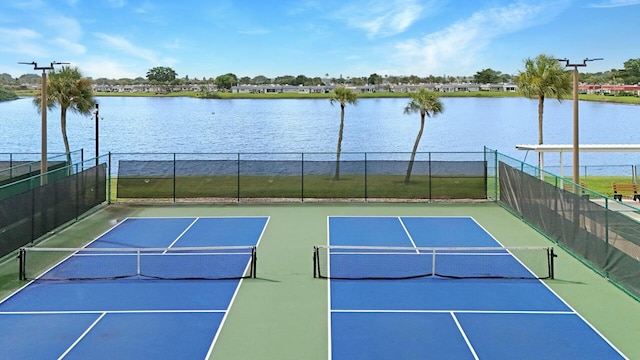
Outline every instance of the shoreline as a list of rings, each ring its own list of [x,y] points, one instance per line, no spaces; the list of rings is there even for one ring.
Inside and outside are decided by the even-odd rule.
[[[157,97],[161,98],[186,97],[201,99],[225,100],[232,99],[330,99],[331,93],[319,94],[308,94],[290,93],[268,94],[227,93],[223,92],[217,93],[213,96],[201,96],[202,94],[198,92],[188,92],[174,92],[166,94],[161,94],[150,92],[132,92],[124,93],[94,92],[94,97]],[[524,97],[516,92],[502,92],[478,91],[476,92],[443,92],[438,94],[441,98],[452,97],[500,98],[509,97]],[[579,94],[579,100],[609,103],[640,105],[640,98],[631,96],[610,96],[587,94]],[[358,98],[409,98],[411,94],[404,92],[379,92],[377,93],[364,93],[358,94]],[[32,97],[37,95],[38,91],[19,91],[15,93],[20,97]],[[572,101],[572,97],[565,97],[563,101]]]

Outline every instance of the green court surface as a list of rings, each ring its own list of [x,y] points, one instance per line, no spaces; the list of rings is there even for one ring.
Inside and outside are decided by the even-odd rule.
[[[77,222],[57,231],[43,241],[43,246],[78,247],[96,238],[123,219],[129,217],[268,216],[269,222],[258,249],[257,278],[244,280],[227,316],[212,353],[214,359],[328,359],[328,297],[327,280],[313,278],[313,245],[327,244],[327,216],[471,216],[486,230],[505,246],[554,246],[548,239],[496,204],[487,202],[446,204],[442,203],[323,203],[136,206],[138,205],[109,205]],[[555,245],[557,256],[554,280],[544,280],[553,290],[615,346],[630,359],[640,359],[640,348],[637,343],[640,336],[640,303]],[[0,265],[0,299],[7,296],[26,283],[18,280],[18,263],[14,256],[5,258]],[[562,338],[548,338],[547,342],[562,342]]]

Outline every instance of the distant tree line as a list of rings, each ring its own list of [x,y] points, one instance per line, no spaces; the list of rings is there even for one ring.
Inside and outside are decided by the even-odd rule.
[[[271,84],[296,86],[300,85],[311,86],[327,84],[332,84],[340,86],[356,86],[388,84],[471,83],[483,84],[492,83],[507,83],[514,81],[514,76],[489,68],[478,71],[472,76],[439,76],[429,75],[425,77],[414,75],[403,76],[372,74],[368,76],[356,77],[331,76],[327,73],[322,77],[308,77],[304,75],[283,75],[272,78],[262,75],[253,77],[245,76],[240,77],[233,73],[228,73],[213,77],[178,77],[177,73],[169,67],[154,67],[147,72],[146,77],[112,79],[104,78],[91,79],[92,83],[98,85],[131,85],[156,84],[164,86],[174,85],[199,85],[214,84],[223,91],[237,85],[260,85]],[[640,58],[626,60],[622,69],[613,69],[604,72],[590,73],[580,73],[580,79],[581,83],[598,84],[640,84]],[[7,73],[0,74],[0,87],[8,88],[13,90],[26,89],[29,85],[38,84],[40,80],[40,74],[25,74],[16,79]]]

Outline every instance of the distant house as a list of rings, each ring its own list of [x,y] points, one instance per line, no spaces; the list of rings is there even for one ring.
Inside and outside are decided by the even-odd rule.
[[[94,92],[113,92],[117,93],[130,92],[159,92],[163,90],[160,85],[140,84],[136,84],[134,85],[93,85],[92,88]],[[188,91],[197,92],[203,89],[210,91],[217,91],[217,85],[211,84],[187,84],[185,85],[175,85],[171,87],[171,91]]]
[[[476,84],[472,83],[428,84],[386,84],[376,85],[348,86],[352,91],[358,93],[397,92],[413,93],[421,89],[440,92],[461,92],[490,91],[513,92],[517,91],[517,86],[513,84]],[[236,85],[231,87],[231,92],[238,94],[280,94],[285,93],[308,94],[320,94],[332,92],[337,85],[321,85],[313,86],[269,84],[262,85]],[[133,85],[93,85],[93,90],[97,92],[160,92],[164,90],[161,85],[141,84]],[[634,92],[640,95],[640,86],[624,86],[620,88],[608,88],[598,85],[589,85],[589,87],[580,87],[584,93],[600,93],[604,92],[614,94],[619,91]],[[198,92],[203,90],[215,92],[219,88],[214,84],[186,84],[184,85],[173,85],[170,91],[185,91]]]
[[[617,95],[623,93],[638,96],[640,96],[640,85],[602,85],[584,84],[578,85],[579,93],[586,94],[611,95]]]
[[[231,87],[231,93],[257,94],[262,93],[266,94],[285,93],[312,94],[327,93],[333,90],[333,86],[322,85],[314,86],[305,86],[301,85],[297,86],[291,85],[268,84],[264,85],[239,85]]]

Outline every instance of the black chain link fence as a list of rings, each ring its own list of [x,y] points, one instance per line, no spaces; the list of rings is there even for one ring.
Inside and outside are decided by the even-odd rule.
[[[292,200],[334,199],[385,200],[486,199],[486,168],[483,152],[445,153],[417,153],[407,182],[411,153],[342,153],[338,164],[335,153],[193,154],[111,154],[112,177],[116,179],[116,200],[135,199],[152,199],[174,201],[193,201],[197,199],[216,201],[240,201],[249,199]]]

